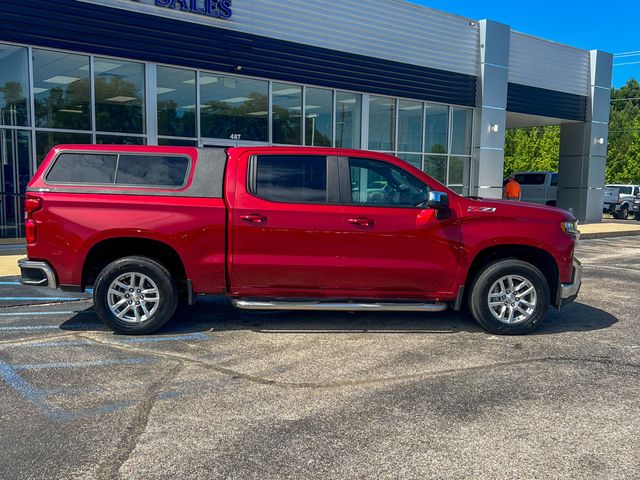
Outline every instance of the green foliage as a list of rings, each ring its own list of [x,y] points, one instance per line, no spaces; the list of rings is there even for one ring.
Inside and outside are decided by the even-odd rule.
[[[621,89],[612,88],[608,151],[607,156],[606,183],[640,183],[640,82],[631,78]],[[520,171],[548,170],[557,171],[559,154],[560,126],[555,126],[508,130],[506,135],[505,154],[505,174]]]
[[[518,129],[508,130],[506,134],[505,153],[505,174],[521,171],[557,171],[558,165],[560,137],[560,126],[549,126],[547,127],[534,127],[527,129]]]

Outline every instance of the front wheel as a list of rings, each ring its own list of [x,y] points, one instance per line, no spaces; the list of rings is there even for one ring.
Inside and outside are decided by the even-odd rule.
[[[171,319],[177,307],[179,296],[177,286],[169,271],[161,264],[149,257],[131,257],[120,258],[106,266],[99,274],[95,284],[93,296],[96,313],[108,327],[121,334],[137,335],[151,333],[161,328]]]
[[[635,219],[636,221],[640,221],[640,211],[636,211],[638,212],[635,212]]]
[[[623,206],[620,210],[617,217],[615,218],[623,220],[627,220],[629,216],[629,211],[627,206]]]
[[[472,315],[479,324],[491,333],[509,335],[530,333],[537,328],[543,319],[549,307],[550,297],[548,282],[542,273],[532,264],[518,260],[509,259],[495,262],[485,267],[475,279],[468,298],[469,308]]]

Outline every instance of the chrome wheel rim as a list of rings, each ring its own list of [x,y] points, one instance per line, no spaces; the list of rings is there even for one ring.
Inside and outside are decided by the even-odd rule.
[[[511,325],[523,323],[529,320],[535,312],[537,305],[537,292],[532,282],[524,277],[517,275],[508,275],[500,278],[494,282],[489,291],[488,300],[489,309],[494,318],[503,323]]]
[[[117,277],[111,284],[108,291],[108,305],[113,315],[117,318],[128,323],[141,323],[149,319],[155,313],[159,306],[161,297],[156,283],[149,277],[143,274],[136,272],[128,272]]]

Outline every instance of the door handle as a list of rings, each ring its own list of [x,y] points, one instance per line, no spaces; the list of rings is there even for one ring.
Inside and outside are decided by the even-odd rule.
[[[370,218],[358,217],[360,218],[351,218],[347,220],[348,223],[354,225],[364,227],[370,227],[374,226],[375,222],[376,221]]]
[[[253,214],[244,215],[240,216],[240,219],[248,223],[255,224],[261,224],[266,222],[267,221],[267,217],[260,214],[255,213]]]

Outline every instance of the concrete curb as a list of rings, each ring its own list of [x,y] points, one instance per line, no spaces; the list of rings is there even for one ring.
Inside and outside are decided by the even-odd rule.
[[[581,233],[580,238],[581,240],[596,239],[612,238],[621,237],[640,236],[640,230],[630,230],[628,231],[621,231],[603,232]]]

